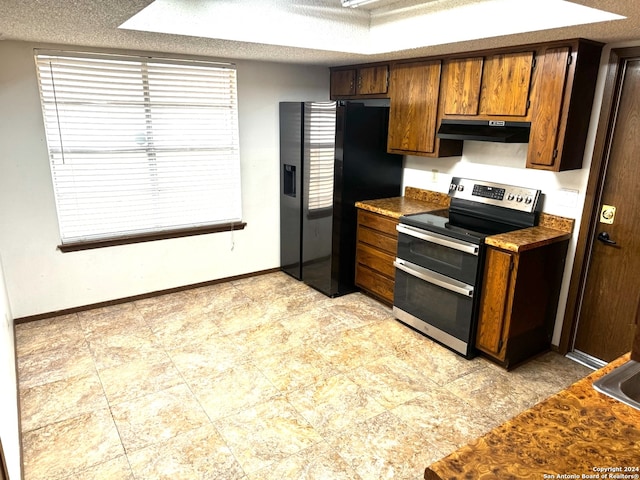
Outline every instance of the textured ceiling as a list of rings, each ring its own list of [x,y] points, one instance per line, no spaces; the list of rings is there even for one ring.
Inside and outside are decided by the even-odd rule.
[[[59,2],[48,0],[0,0],[0,40],[16,40],[54,44],[199,55],[218,58],[259,60],[326,65],[337,65],[421,56],[440,55],[457,52],[580,37],[607,43],[640,40],[640,10],[637,6],[637,0],[572,0],[575,3],[622,15],[627,19],[578,26],[559,28],[535,32],[499,36],[477,40],[406,49],[389,53],[369,55],[307,48],[289,47],[172,34],[127,30],[118,27],[152,3],[152,0],[67,0]],[[425,4],[434,9],[444,8],[445,0],[383,0],[359,9],[345,9],[340,6],[340,0],[311,0],[297,1],[278,0],[299,7],[302,15],[314,16],[319,11],[347,27],[353,22],[374,21],[384,15],[410,15],[411,8],[417,4]],[[447,0],[446,5],[477,3],[482,0]],[[187,7],[198,0],[180,0]]]

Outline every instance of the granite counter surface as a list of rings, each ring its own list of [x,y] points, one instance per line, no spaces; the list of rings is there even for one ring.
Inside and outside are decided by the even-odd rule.
[[[485,244],[513,252],[520,252],[544,246],[553,243],[570,239],[572,234],[567,232],[542,226],[535,226],[502,234],[494,235],[485,238]]]
[[[593,389],[592,385],[594,381],[629,359],[629,353],[556,394],[552,396],[428,467],[424,475],[425,480],[444,480],[463,479],[492,480],[560,478],[640,478],[640,471],[634,469],[640,468],[640,412]],[[614,473],[596,470],[599,468],[628,468],[628,472],[620,471]],[[628,474],[618,477],[612,475]]]
[[[448,208],[449,204],[449,197],[445,194],[414,188],[416,187],[406,187],[404,196],[357,202],[355,207],[397,219],[404,215],[422,213]]]

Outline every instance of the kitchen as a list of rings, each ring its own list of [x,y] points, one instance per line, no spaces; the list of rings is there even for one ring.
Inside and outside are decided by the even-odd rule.
[[[329,86],[326,66],[319,67],[238,60],[240,100],[241,151],[243,156],[244,218],[250,228],[240,233],[202,236],[63,255],[54,249],[59,241],[48,168],[41,160],[46,155],[32,54],[33,43],[15,42],[7,35],[1,45],[3,64],[12,66],[2,71],[2,110],[11,114],[2,118],[3,169],[2,191],[3,225],[1,252],[13,319],[155,291],[274,268],[279,263],[278,242],[274,215],[278,201],[278,173],[276,168],[278,145],[278,126],[277,105],[278,101],[326,98]],[[570,218],[580,219],[588,172],[587,168],[557,174],[523,168],[526,155],[526,145],[499,146],[467,142],[461,158],[426,159],[414,156],[406,156],[404,184],[445,192],[451,176],[485,178],[516,185],[534,183],[545,191],[549,213]],[[151,49],[130,32],[113,33],[105,27],[104,40],[98,42],[86,37],[85,45],[142,50],[173,51],[175,41],[160,37]],[[33,7],[26,15],[51,29],[32,32],[31,42],[66,43],[52,21],[65,22],[50,13]],[[592,150],[598,108],[594,108],[586,151]],[[91,7],[79,14],[89,21],[92,17]],[[255,58],[261,58],[263,47],[256,47]],[[185,44],[198,43],[193,38],[183,38]],[[636,30],[630,28],[626,34],[631,36]],[[289,54],[295,58],[300,52],[294,51]],[[472,50],[467,43],[460,48]],[[226,56],[234,58],[233,49]],[[637,35],[623,39],[633,41]]]

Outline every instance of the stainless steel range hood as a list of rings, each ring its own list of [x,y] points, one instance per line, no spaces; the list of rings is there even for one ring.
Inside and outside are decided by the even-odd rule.
[[[436,135],[441,139],[460,140],[469,140],[490,142],[513,143],[527,143],[529,139],[530,126],[530,122],[515,122],[493,121],[471,120],[457,120],[443,119]]]

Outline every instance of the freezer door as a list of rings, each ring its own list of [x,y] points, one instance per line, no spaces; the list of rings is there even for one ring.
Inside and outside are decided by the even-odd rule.
[[[303,123],[304,104],[300,102],[282,102],[280,106],[280,228],[280,245],[281,269],[295,278],[302,279],[301,268],[302,242],[301,238],[302,224],[302,197],[304,192],[302,185],[303,166],[302,161],[303,131],[302,127]]]

